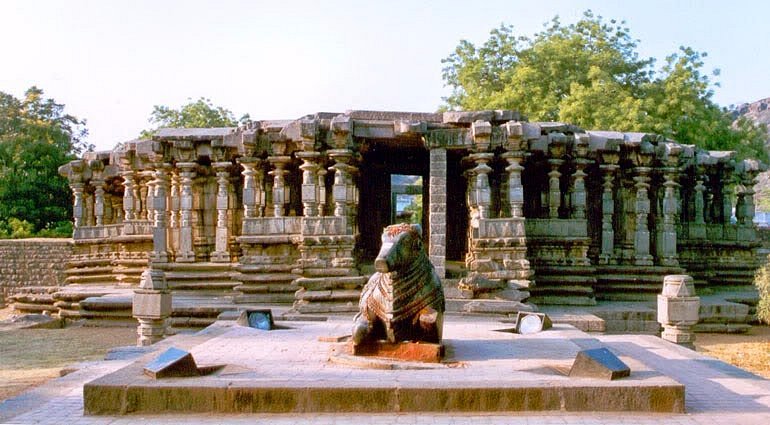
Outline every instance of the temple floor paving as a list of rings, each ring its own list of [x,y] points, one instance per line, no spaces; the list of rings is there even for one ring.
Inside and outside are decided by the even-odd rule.
[[[588,335],[564,324],[531,337],[493,331],[510,326],[486,319],[450,317],[445,325],[445,341],[449,349],[447,361],[454,367],[420,370],[377,370],[354,368],[328,361],[332,343],[319,342],[318,337],[344,335],[350,327],[349,320],[332,320],[328,322],[282,322],[295,329],[267,332],[231,326],[214,326],[194,336],[179,335],[159,344],[158,351],[171,345],[190,350],[199,365],[228,364],[218,375],[195,378],[176,378],[154,381],[141,375],[141,367],[159,352],[148,354],[138,360],[118,360],[87,363],[77,371],[0,404],[0,423],[72,423],[95,424],[170,423],[469,423],[508,423],[599,424],[610,423],[737,424],[766,423],[770,415],[770,381],[724,363],[647,335]],[[307,397],[299,406],[309,412],[275,413],[134,413],[122,416],[83,416],[83,386],[90,382],[102,390],[111,386],[134,387],[138,391],[128,398],[137,407],[145,403],[145,410],[166,406],[169,400],[176,400],[179,406],[209,407],[206,392],[178,392],[177,388],[234,388],[246,387],[283,388],[335,388],[328,396],[346,401],[327,404],[323,395],[313,403]],[[435,395],[449,390],[458,391],[487,387],[502,391],[502,399],[516,395],[510,388],[555,386],[563,390],[578,387],[595,389],[581,402],[586,410],[601,409],[613,389],[667,388],[684,384],[686,413],[598,412],[567,412],[563,410],[540,412],[451,412],[452,407],[461,404],[473,409],[493,410],[493,395],[461,394],[457,404]],[[588,379],[571,379],[558,372],[570,366],[578,350],[597,346],[607,346],[631,367],[632,377],[611,382]],[[401,396],[410,388],[434,395],[414,399],[400,398],[397,408],[404,409],[411,403],[423,403],[406,411],[430,408],[430,412],[371,412],[366,400],[382,402],[389,409],[392,398],[370,398],[355,396],[360,388],[388,391],[399,387]],[[247,401],[264,407],[271,403],[280,406],[287,401],[278,397],[265,401],[257,397]],[[368,408],[363,411],[323,412],[323,407]],[[93,400],[113,397],[106,390]],[[507,411],[522,405],[503,404]],[[439,401],[446,410],[434,409]]]

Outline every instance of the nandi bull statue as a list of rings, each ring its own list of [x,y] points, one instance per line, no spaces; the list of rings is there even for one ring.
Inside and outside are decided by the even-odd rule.
[[[442,337],[443,315],[446,307],[441,283],[423,248],[420,225],[398,224],[386,227],[383,232],[381,249],[374,263],[376,271],[364,286],[359,303],[359,314],[355,317],[352,335],[352,343],[357,346],[367,341],[386,340],[390,343],[406,341],[420,341],[440,343]]]

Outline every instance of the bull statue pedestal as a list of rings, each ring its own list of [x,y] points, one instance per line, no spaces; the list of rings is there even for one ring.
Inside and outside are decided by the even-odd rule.
[[[374,263],[376,271],[363,288],[359,304],[359,312],[354,320],[351,342],[352,354],[393,358],[403,360],[437,362],[442,358],[444,350],[441,344],[445,302],[441,282],[428,258],[422,243],[422,231],[420,225],[399,224],[386,227],[383,232],[381,249]]]

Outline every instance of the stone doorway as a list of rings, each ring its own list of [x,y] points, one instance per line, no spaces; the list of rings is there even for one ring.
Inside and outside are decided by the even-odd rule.
[[[428,247],[428,216],[429,194],[428,188],[429,170],[429,159],[428,150],[423,146],[404,145],[400,142],[389,141],[377,141],[364,144],[359,185],[360,192],[358,217],[360,236],[357,246],[361,262],[368,263],[373,261],[380,249],[380,236],[383,228],[388,225],[403,221],[404,217],[398,217],[396,204],[398,192],[409,192],[403,194],[418,195],[422,198],[422,211],[420,223],[423,229],[423,241]],[[421,185],[411,183],[407,189],[403,183],[415,182],[420,181]]]

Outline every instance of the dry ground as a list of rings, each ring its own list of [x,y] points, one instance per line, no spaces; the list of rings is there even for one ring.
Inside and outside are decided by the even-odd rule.
[[[117,346],[134,345],[136,341],[136,328],[99,328],[71,326],[63,329],[23,329],[0,331],[0,401],[20,393],[30,387],[38,385],[52,378],[60,376],[66,372],[69,365],[82,361],[103,359],[109,349]],[[0,313],[0,321],[9,317],[8,309],[2,309]]]
[[[136,330],[132,328],[95,328],[71,326],[63,329],[35,329],[4,331],[0,332],[0,401],[20,393],[29,388],[66,373],[68,365],[81,361],[102,359],[110,348],[136,344]],[[770,379],[770,326],[754,326],[748,334],[698,334],[696,340],[697,350]],[[8,318],[11,313],[10,309],[0,309],[0,320]]]
[[[770,326],[754,326],[747,334],[697,334],[695,343],[697,351],[722,360],[726,362],[750,371],[770,380]]]

